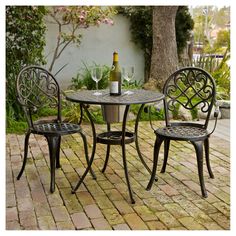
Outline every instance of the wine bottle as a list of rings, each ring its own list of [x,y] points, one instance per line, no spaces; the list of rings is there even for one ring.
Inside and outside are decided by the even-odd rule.
[[[118,61],[118,54],[119,53],[115,52],[113,54],[113,63],[112,68],[110,74],[110,95],[115,96],[121,95],[121,73]]]

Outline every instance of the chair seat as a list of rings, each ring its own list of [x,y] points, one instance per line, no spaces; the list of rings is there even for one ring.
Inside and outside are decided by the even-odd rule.
[[[199,139],[200,140],[205,138],[208,136],[208,132],[206,129],[199,127],[187,125],[182,125],[174,126],[158,128],[155,132],[156,134],[170,139],[181,140],[187,140],[191,141],[192,140],[194,141]]]
[[[34,132],[38,134],[58,135],[62,135],[76,133],[80,131],[81,131],[81,127],[79,125],[71,123],[42,123],[38,124],[34,124]]]

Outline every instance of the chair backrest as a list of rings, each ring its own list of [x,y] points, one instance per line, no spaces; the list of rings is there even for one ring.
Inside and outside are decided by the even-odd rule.
[[[214,80],[209,73],[204,70],[200,68],[194,67],[186,67],[178,70],[171,75],[167,80],[164,86],[163,91],[165,95],[164,105],[165,109],[166,125],[169,126],[169,112],[179,111],[178,110],[180,106],[188,110],[191,110],[197,107],[199,109],[206,114],[206,118],[204,126],[206,129],[207,127],[211,111],[215,101],[216,97],[216,88]]]
[[[32,117],[32,113],[44,107],[56,108],[58,112],[57,117],[58,121],[61,121],[61,108],[60,93],[60,89],[58,83],[52,74],[45,69],[41,67],[37,66],[27,66],[22,69],[19,73],[16,80],[16,86],[17,98],[18,102],[22,105],[24,110],[26,114],[27,120],[30,127],[33,127]]]

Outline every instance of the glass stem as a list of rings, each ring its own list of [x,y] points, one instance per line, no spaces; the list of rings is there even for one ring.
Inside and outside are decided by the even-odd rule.
[[[96,81],[96,89],[98,92],[98,81]]]

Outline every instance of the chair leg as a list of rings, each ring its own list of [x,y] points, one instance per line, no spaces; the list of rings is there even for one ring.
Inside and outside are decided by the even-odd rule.
[[[206,163],[209,175],[210,175],[210,178],[214,178],[213,172],[212,172],[210,164],[209,153],[209,139],[207,138],[204,142],[205,153]]]
[[[204,182],[203,169],[203,142],[199,141],[197,142],[193,141],[192,143],[194,146],[196,151],[197,159],[198,171],[200,184],[201,188],[202,195],[205,199],[207,197],[207,193]]]
[[[50,172],[51,176],[50,187],[50,191],[52,194],[55,190],[55,171],[57,155],[58,151],[57,149],[61,147],[58,146],[60,142],[60,136],[46,136],[46,138],[48,142],[49,149],[50,163]]]
[[[58,145],[56,146],[58,146],[56,150],[56,168],[60,168],[61,167],[60,162],[60,147],[61,141],[61,137],[62,136],[58,137]]]
[[[169,139],[165,139],[164,142],[164,158],[163,165],[161,171],[161,173],[165,173],[166,169],[166,168],[168,157],[170,142],[170,140]]]
[[[163,139],[162,139],[157,136],[156,139],[154,147],[154,154],[153,167],[151,177],[149,182],[146,188],[146,190],[150,190],[152,186],[155,179],[157,166],[158,162],[158,157],[160,148],[163,141]]]
[[[21,177],[24,171],[26,165],[28,152],[28,147],[29,139],[31,132],[27,132],[25,137],[24,150],[24,157],[22,167],[17,177],[17,179],[18,181]]]

